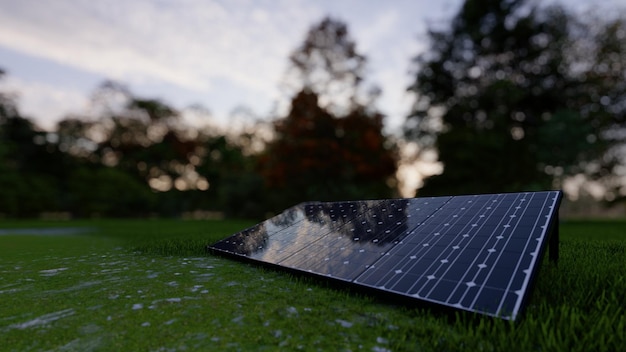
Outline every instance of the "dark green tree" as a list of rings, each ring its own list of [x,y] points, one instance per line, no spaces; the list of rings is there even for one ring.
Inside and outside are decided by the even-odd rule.
[[[72,160],[61,153],[49,139],[48,133],[40,130],[27,118],[21,115],[11,94],[4,92],[0,92],[0,212],[15,217],[36,216],[45,211],[60,210],[64,204],[64,195],[63,191],[66,185],[64,181],[67,175],[67,168]]]
[[[104,216],[141,216],[152,213],[168,216],[177,216],[184,212],[199,210],[223,211],[227,216],[256,217],[264,214],[262,203],[263,181],[255,171],[253,157],[244,153],[244,148],[218,132],[207,128],[196,129],[186,125],[181,120],[181,113],[159,99],[148,99],[137,97],[120,83],[104,82],[94,94],[92,115],[68,117],[57,125],[58,147],[85,163],[71,174],[71,193],[74,206],[74,212],[82,216],[97,214]],[[124,195],[111,191],[114,189],[124,190]],[[206,111],[200,107],[193,107],[199,111]]]
[[[192,138],[188,138],[184,127],[180,123],[180,113],[159,99],[147,99],[134,96],[127,88],[115,82],[105,82],[98,89],[94,95],[95,116],[84,118],[69,118],[59,123],[58,128],[60,143],[64,149],[79,155],[87,155],[91,160],[119,170],[130,175],[140,182],[147,183],[156,178],[168,178],[173,184],[176,179],[184,178],[186,172],[194,170],[191,161],[199,144]],[[179,188],[187,188],[180,181]]]
[[[133,217],[150,215],[156,201],[156,196],[145,183],[140,183],[131,175],[119,169],[95,164],[78,167],[72,170],[69,179],[68,192],[71,198],[70,209],[75,216],[84,217],[102,216],[115,217]]]
[[[13,147],[12,143],[9,143],[7,129],[6,125],[8,121],[16,117],[18,113],[13,100],[7,92],[0,92],[0,215],[15,215],[18,211],[17,196],[18,198],[17,190],[19,186],[20,182],[19,174],[16,167],[15,163],[10,156],[11,150]],[[5,73],[1,68],[0,70],[0,80]]]
[[[623,25],[602,26],[594,33],[592,25],[577,20],[559,6],[541,7],[525,0],[466,0],[448,29],[433,29],[429,32],[431,48],[416,58],[416,82],[408,89],[417,96],[414,108],[405,125],[406,136],[417,141],[423,150],[436,149],[444,166],[443,174],[428,179],[419,194],[468,193],[514,191],[558,187],[558,180],[565,176],[579,173],[610,174],[616,163],[612,148],[623,141],[609,133],[623,127],[625,107],[614,98],[625,96],[623,81],[625,50]],[[598,67],[606,68],[599,73]]]
[[[184,128],[179,122],[179,113],[173,108],[158,99],[146,99],[134,96],[127,88],[117,82],[104,82],[95,92],[93,98],[93,110],[90,115],[68,117],[57,125],[58,148],[84,163],[72,173],[71,197],[75,212],[82,215],[98,214],[104,216],[142,216],[154,211],[177,209],[175,214],[168,211],[166,215],[174,215],[186,210],[178,204],[169,205],[159,201],[152,191],[166,192],[175,189],[183,191],[196,188],[198,180],[191,160],[197,153],[198,142],[187,136]],[[117,186],[124,195],[109,192]],[[168,201],[178,201],[182,197],[169,197]]]
[[[240,135],[234,137],[235,141],[230,140],[226,136],[220,135],[201,137],[203,141],[202,147],[205,154],[197,168],[198,173],[207,179],[209,183],[209,189],[203,196],[205,202],[204,209],[223,211],[226,216],[244,218],[263,218],[267,212],[266,204],[267,200],[263,180],[255,168],[257,156],[245,154],[243,145],[238,144],[244,136]]]

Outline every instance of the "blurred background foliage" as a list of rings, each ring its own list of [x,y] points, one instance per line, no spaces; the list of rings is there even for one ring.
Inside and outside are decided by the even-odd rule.
[[[528,1],[496,0],[467,0],[448,28],[433,28],[430,32],[430,50],[415,58],[416,78],[410,89],[417,97],[413,110],[405,124],[406,136],[420,143],[422,152],[434,148],[444,166],[444,172],[427,180],[420,192],[425,195],[435,194],[496,192],[558,188],[565,177],[581,174],[592,180],[600,180],[606,187],[608,199],[623,197],[624,129],[626,106],[626,23],[623,16],[609,21],[591,17],[577,18],[558,6],[539,7]]]
[[[517,0],[466,0],[451,22],[430,28],[428,49],[414,59],[410,91],[415,103],[405,123],[403,137],[383,134],[384,115],[375,107],[380,88],[364,86],[367,62],[342,21],[328,17],[313,25],[301,45],[290,54],[286,82],[290,104],[284,115],[271,116],[235,133],[208,125],[204,127],[185,125],[178,111],[161,99],[137,97],[121,83],[105,81],[94,91],[91,110],[80,116],[66,116],[53,131],[43,131],[18,111],[14,94],[0,91],[0,214],[10,217],[35,217],[53,211],[76,217],[178,216],[192,211],[236,217],[261,218],[302,201],[380,198],[398,196],[397,168],[402,159],[400,146],[409,142],[417,144],[416,160],[436,152],[444,172],[427,179],[417,195],[498,192],[560,188],[566,178],[581,175],[604,186],[607,200],[620,201],[626,196],[624,151],[626,99],[626,21],[624,16],[606,20],[590,16],[579,18],[556,5],[539,6],[536,2]]]

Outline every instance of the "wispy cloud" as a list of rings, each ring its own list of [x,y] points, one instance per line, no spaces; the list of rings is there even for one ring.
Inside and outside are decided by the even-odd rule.
[[[69,113],[79,113],[88,107],[89,102],[85,92],[69,88],[60,88],[54,85],[23,80],[12,76],[9,76],[0,83],[0,89],[5,92],[14,93],[20,108],[20,113],[29,118],[45,116],[50,118],[37,121],[40,127],[51,131],[55,126],[55,122],[63,118]]]
[[[0,43],[20,51],[122,80],[161,80],[191,89],[207,89],[214,78],[227,77],[250,89],[265,89],[268,81],[274,81],[282,69],[288,43],[293,42],[317,11],[310,11],[305,4],[295,1],[261,7],[245,1],[230,1],[222,5],[216,2],[196,0],[158,2],[145,0],[114,2],[97,2],[80,0],[44,2],[26,0],[5,2],[0,18],[3,25],[0,31]],[[296,30],[288,30],[287,25]]]
[[[279,84],[286,70],[288,54],[299,45],[310,26],[327,13],[347,22],[358,47],[369,59],[370,80],[379,84],[384,89],[380,108],[392,118],[393,125],[399,125],[408,106],[405,92],[409,59],[418,51],[416,32],[423,28],[422,18],[428,13],[439,17],[428,1],[371,2],[351,0],[346,2],[295,0],[240,0],[218,1],[196,0],[139,0],[110,2],[86,0],[37,1],[33,0],[0,0],[0,45],[12,50],[106,77],[123,81],[133,87],[140,86],[152,93],[157,91],[148,87],[164,87],[160,96],[181,96],[173,92],[177,89],[195,97],[207,97],[201,102],[219,115],[234,107],[229,105],[239,96],[241,104],[250,106],[262,114],[268,110],[281,95]],[[26,92],[23,96],[46,93],[41,85],[23,81],[19,87],[34,90]],[[49,98],[39,98],[40,104],[53,101]],[[57,85],[58,91],[65,88]]]

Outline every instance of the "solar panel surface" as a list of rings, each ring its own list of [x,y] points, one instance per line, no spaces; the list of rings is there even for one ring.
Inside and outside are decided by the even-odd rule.
[[[550,229],[558,224],[558,211],[561,195],[559,191],[516,193],[321,203],[304,203],[288,209],[281,214],[209,246],[212,251],[338,280],[354,285],[416,300],[513,320],[518,316],[529,293],[529,289],[548,241]]]

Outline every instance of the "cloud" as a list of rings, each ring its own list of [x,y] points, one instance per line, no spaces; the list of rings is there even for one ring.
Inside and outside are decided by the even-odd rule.
[[[288,66],[288,56],[301,42],[310,26],[327,14],[346,21],[359,50],[369,58],[369,81],[377,83],[384,89],[379,107],[389,116],[393,130],[401,124],[410,102],[404,90],[410,81],[408,75],[409,61],[423,46],[418,46],[417,33],[423,29],[422,19],[427,14],[435,14],[450,3],[435,7],[428,1],[396,1],[390,2],[283,0],[235,0],[221,1],[199,0],[140,0],[109,2],[86,0],[39,1],[35,0],[0,0],[0,45],[16,51],[124,82],[134,90],[138,87],[159,97],[176,97],[175,104],[185,100],[181,95],[206,98],[200,102],[221,116],[233,108],[233,101],[249,106],[263,116],[277,100],[284,97],[278,88]],[[26,108],[30,111],[41,111],[44,102],[57,103],[66,108],[70,103],[52,97],[60,95],[44,84],[38,86],[28,80],[20,89],[33,89],[24,93],[23,107],[36,103],[39,108]],[[47,97],[33,98],[35,94],[53,94]]]
[[[3,24],[0,34],[0,43],[16,50],[128,82],[147,82],[160,80],[193,90],[210,89],[215,78],[227,78],[244,87],[262,92],[267,90],[268,82],[275,82],[283,70],[290,44],[297,41],[299,35],[317,12],[299,1],[265,2],[230,1],[223,4],[204,0],[166,1],[161,2],[142,0],[110,3],[79,0],[48,2],[25,0],[16,2],[4,1],[0,19]]]
[[[48,130],[52,130],[58,121],[67,116],[68,113],[79,113],[88,107],[89,101],[88,97],[84,92],[76,90],[60,88],[59,86],[30,81],[26,81],[10,76],[6,76],[0,84],[0,90],[4,92],[16,92],[17,107],[21,115],[29,117],[35,116],[40,117],[37,121],[39,127]]]

